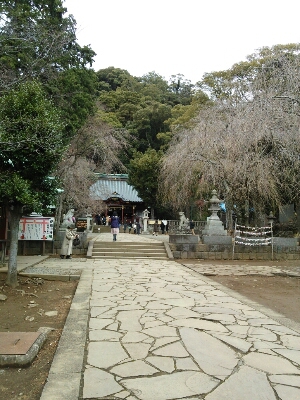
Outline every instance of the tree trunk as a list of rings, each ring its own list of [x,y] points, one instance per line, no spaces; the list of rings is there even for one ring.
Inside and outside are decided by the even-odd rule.
[[[62,209],[62,194],[60,194],[59,199],[59,207],[58,205],[55,221],[55,235],[56,235],[59,229],[61,223]]]
[[[151,214],[151,219],[154,219],[154,209],[155,208],[151,207],[151,212],[150,216]]]
[[[18,240],[19,222],[22,215],[22,206],[19,205],[15,206],[14,204],[13,209],[9,209],[9,214],[10,236],[10,245],[9,256],[8,269],[7,278],[6,282],[8,286],[15,288],[18,284],[17,275],[17,262],[18,244]]]
[[[249,226],[249,201],[247,198],[245,201],[245,226]]]

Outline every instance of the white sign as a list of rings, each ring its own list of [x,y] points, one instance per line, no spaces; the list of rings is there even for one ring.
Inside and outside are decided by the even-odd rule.
[[[20,219],[19,227],[18,240],[44,240],[53,241],[53,233],[54,217],[24,217]]]

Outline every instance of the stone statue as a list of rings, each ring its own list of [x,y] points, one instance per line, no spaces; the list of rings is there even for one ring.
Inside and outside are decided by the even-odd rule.
[[[70,209],[67,213],[63,215],[63,221],[61,225],[62,228],[67,228],[68,226],[73,227],[75,226],[75,220],[74,213],[74,209]]]
[[[185,216],[184,212],[179,212],[179,220],[180,218],[179,224],[180,228],[187,227],[189,223],[189,221]]]

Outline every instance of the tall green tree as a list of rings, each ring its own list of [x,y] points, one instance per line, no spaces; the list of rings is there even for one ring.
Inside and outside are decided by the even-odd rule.
[[[137,82],[135,78],[130,75],[128,71],[123,69],[117,68],[111,66],[107,68],[99,70],[97,73],[98,82],[98,87],[99,91],[115,91],[119,88],[125,88],[128,90],[136,86]]]
[[[10,90],[17,84],[30,80],[39,80],[55,103],[62,111],[67,121],[65,132],[67,141],[81,127],[88,116],[93,110],[97,86],[95,72],[87,67],[92,64],[95,53],[89,46],[79,46],[76,40],[76,23],[72,16],[65,16],[66,11],[61,0],[5,0],[0,7],[0,17],[2,21],[0,28],[0,95]]]
[[[10,233],[10,250],[7,283],[14,288],[17,284],[17,265],[18,233],[19,221],[22,215],[33,211],[37,212],[42,210],[53,201],[53,197],[56,193],[54,184],[48,178],[59,162],[65,148],[63,144],[63,127],[60,114],[44,93],[40,84],[33,82],[21,84],[0,99],[0,200],[9,213]]]
[[[133,186],[137,191],[139,195],[148,206],[154,209],[159,207],[157,196],[158,184],[158,178],[163,152],[152,149],[148,149],[145,153],[135,152],[133,157],[130,161],[129,172],[129,184]]]

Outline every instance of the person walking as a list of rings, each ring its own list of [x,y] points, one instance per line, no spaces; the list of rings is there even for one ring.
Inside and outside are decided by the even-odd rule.
[[[116,211],[114,211],[111,218],[111,232],[113,236],[113,241],[116,241],[117,239],[117,234],[119,233],[119,229],[120,223],[118,215]]]
[[[157,236],[159,231],[159,227],[158,220],[155,220],[154,227],[153,235],[156,235]]]
[[[66,257],[66,259],[71,259],[72,253],[73,240],[78,236],[74,230],[74,229],[69,226],[68,226],[65,232],[65,234],[62,245],[60,254],[60,258],[63,259]]]
[[[195,228],[195,224],[193,220],[191,220],[189,224],[190,226],[190,228],[192,235],[195,235],[194,228]]]

